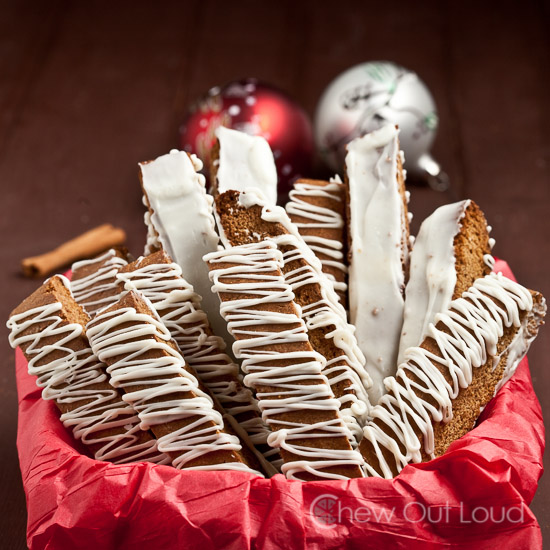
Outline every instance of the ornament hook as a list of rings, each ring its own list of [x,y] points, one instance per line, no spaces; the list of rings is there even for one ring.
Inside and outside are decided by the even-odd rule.
[[[431,188],[440,192],[444,192],[448,190],[450,186],[450,180],[448,174],[444,171],[436,160],[428,154],[424,154],[418,159],[417,163],[421,176],[426,180]]]

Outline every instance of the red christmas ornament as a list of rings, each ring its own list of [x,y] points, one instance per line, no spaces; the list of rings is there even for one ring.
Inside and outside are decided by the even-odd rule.
[[[180,129],[180,143],[182,149],[196,154],[204,161],[208,160],[211,148],[215,141],[215,131],[218,126],[224,126],[251,134],[263,136],[268,142],[273,152],[278,173],[279,183],[279,196],[284,199],[287,195],[292,181],[299,176],[307,176],[310,170],[313,151],[313,137],[311,124],[304,110],[283,91],[252,78],[229,82],[224,87],[213,87],[198,101],[192,106]]]

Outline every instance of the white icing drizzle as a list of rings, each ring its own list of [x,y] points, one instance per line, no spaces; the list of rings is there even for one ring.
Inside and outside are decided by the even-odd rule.
[[[308,341],[307,331],[304,323],[298,315],[269,311],[265,306],[292,302],[294,295],[291,288],[282,275],[283,257],[274,242],[264,241],[229,248],[208,255],[205,259],[213,268],[211,275],[215,291],[223,295],[240,294],[244,296],[236,299],[222,298],[221,313],[228,323],[229,330],[237,339],[233,346],[235,355],[242,360],[242,369],[246,374],[244,381],[246,385],[255,389],[265,422],[275,430],[268,438],[268,443],[304,458],[283,464],[282,470],[289,479],[297,479],[300,472],[309,472],[321,478],[342,479],[340,475],[321,471],[330,466],[354,465],[361,466],[363,461],[357,450],[336,450],[306,447],[293,443],[296,439],[312,437],[344,437],[351,441],[352,435],[339,417],[334,420],[310,424],[283,421],[272,416],[286,412],[319,410],[339,412],[340,404],[334,397],[327,379],[322,373],[322,356],[314,351],[280,351],[280,347]],[[273,393],[262,393],[261,388],[268,386],[274,389]],[[215,266],[223,263],[236,264],[232,267]],[[288,366],[280,366],[287,360],[294,361]],[[236,278],[246,280],[240,283],[234,282]]]
[[[410,276],[405,293],[404,319],[399,348],[398,365],[404,360],[405,351],[410,347],[420,345],[426,335],[429,324],[433,322],[436,314],[446,310],[452,299],[457,280],[455,261],[454,239],[461,229],[461,222],[471,201],[465,200],[439,207],[427,218],[422,223],[410,257]]]
[[[226,340],[229,336],[224,322],[219,313],[219,302],[216,296],[212,294],[207,267],[202,260],[203,254],[217,250],[219,238],[216,232],[212,213],[213,199],[205,190],[205,177],[197,171],[202,170],[202,162],[194,155],[190,156],[182,151],[172,150],[169,154],[161,156],[153,161],[140,164],[143,188],[152,210],[151,216],[149,220],[158,234],[158,240],[167,254],[171,256],[181,268],[184,277],[202,297],[202,306],[207,314],[215,334]]]
[[[403,267],[408,261],[408,249],[405,210],[397,181],[398,158],[400,154],[397,129],[390,123],[376,131],[354,140],[347,146],[346,167],[349,184],[350,206],[351,258],[349,269],[349,302],[351,323],[355,325],[358,343],[366,358],[366,367],[373,380],[373,385],[368,391],[371,402],[375,404],[384,392],[383,378],[395,373],[399,341],[403,320],[405,275]]]
[[[73,295],[76,301],[85,309],[88,314],[92,316],[100,309],[116,302],[118,298],[116,275],[119,269],[128,264],[125,259],[118,257],[115,249],[111,249],[96,258],[75,262],[72,266],[73,275],[81,269],[96,265],[100,267],[97,270],[84,277],[77,279],[73,278],[70,284]],[[111,294],[101,297],[99,295],[106,292]]]
[[[354,327],[347,323],[347,315],[331,282],[322,270],[321,262],[303,240],[296,227],[291,221],[283,208],[269,205],[259,196],[252,191],[239,194],[239,203],[246,208],[256,205],[262,206],[262,220],[272,223],[279,223],[287,230],[288,234],[270,238],[278,247],[287,246],[293,247],[283,254],[284,265],[299,259],[305,260],[307,266],[284,274],[285,281],[290,284],[293,291],[304,285],[315,284],[319,285],[322,298],[319,302],[300,308],[302,318],[309,329],[324,328],[329,329],[326,335],[343,354],[328,361],[323,357],[323,374],[339,373],[333,378],[329,379],[329,383],[333,385],[343,380],[348,380],[350,384],[350,391],[339,398],[342,405],[341,413],[357,442],[362,436],[361,427],[367,419],[369,402],[366,390],[373,383],[364,367],[364,357],[357,344],[354,334]]]
[[[495,261],[492,255],[493,254],[484,254],[483,259],[484,263],[493,271],[494,269]],[[496,242],[494,238],[490,237],[489,240],[489,248],[492,250],[495,245]],[[487,234],[488,232],[489,236],[492,231],[492,227],[488,224],[486,228],[487,230]]]
[[[119,464],[140,461],[146,461],[161,464],[170,464],[169,457],[158,451],[156,439],[138,441],[142,433],[139,424],[139,419],[132,407],[123,401],[116,390],[112,388],[98,389],[96,385],[106,383],[105,366],[100,363],[88,347],[75,352],[70,344],[83,336],[83,328],[80,324],[63,322],[60,313],[63,307],[60,301],[33,308],[13,316],[8,320],[7,325],[11,332],[9,339],[12,348],[28,344],[25,354],[29,358],[28,367],[29,374],[37,376],[37,385],[43,389],[42,398],[64,404],[79,405],[68,412],[62,414],[60,418],[65,427],[71,429],[75,437],[87,445],[99,446],[94,455],[97,460],[109,461]],[[33,327],[44,323],[48,324],[37,333]],[[51,353],[61,354],[57,360],[47,359]],[[107,435],[104,431],[115,429],[121,433]],[[64,277],[58,276],[68,288],[69,283]],[[57,338],[54,344],[49,340],[53,337]]]
[[[217,184],[218,192],[222,193],[228,190],[244,191],[253,189],[264,198],[270,204],[277,204],[277,174],[273,154],[267,141],[262,136],[252,136],[246,133],[221,126],[215,132],[219,142],[220,148],[217,176]]]
[[[537,335],[535,334],[529,333],[529,330],[519,330],[515,335],[513,340],[506,350],[506,360],[502,378],[496,385],[494,395],[508,382],[515,372],[519,364],[528,351],[531,343]],[[546,313],[546,303],[544,300],[541,307],[536,313],[539,317],[543,317]]]
[[[150,300],[162,321],[171,334],[186,361],[197,373],[199,377],[227,412],[233,415],[259,411],[257,403],[249,389],[241,385],[238,366],[222,350],[226,348],[223,340],[211,333],[207,316],[202,310],[200,304],[201,297],[195,293],[193,287],[182,278],[181,268],[176,263],[162,263],[139,266],[141,258],[136,269],[132,271],[118,273],[117,278],[123,283],[126,290],[136,290]],[[270,432],[259,416],[241,421],[241,425],[254,445],[267,444],[267,438]],[[265,455],[268,459],[279,460],[277,449],[269,449]],[[227,380],[220,380],[224,375],[232,378]]]
[[[341,182],[333,181],[326,185],[321,186],[297,180],[289,194],[289,201],[286,206],[286,211],[290,217],[297,216],[308,221],[294,222],[308,246],[318,255],[322,254],[326,258],[320,258],[322,266],[335,268],[347,275],[347,268],[344,262],[343,242],[344,238],[344,220],[340,213],[334,210],[310,203],[306,198],[321,197],[339,202],[343,201],[343,190]],[[311,229],[337,229],[342,230],[342,239],[338,240],[321,237],[317,235],[307,235],[302,233],[304,228]],[[343,281],[336,281],[333,275],[324,270],[325,274],[333,283],[335,290],[342,292],[347,292],[347,284]]]
[[[236,452],[242,450],[238,437],[223,432],[224,426],[221,414],[213,408],[212,399],[200,389],[196,377],[185,369],[185,363],[181,355],[170,345],[171,337],[170,333],[160,320],[149,315],[137,313],[133,307],[123,307],[113,311],[102,310],[87,326],[87,331],[94,353],[103,361],[109,364],[107,371],[111,376],[111,385],[125,390],[124,400],[132,404],[139,416],[142,429],[182,420],[191,423],[158,438],[158,450],[177,456],[172,461],[173,467],[206,470],[232,469],[262,475],[241,462],[185,467],[188,462],[213,452],[220,451]],[[192,392],[193,397],[181,397],[186,392]],[[159,398],[163,398],[162,402],[155,402]]]
[[[389,377],[384,381],[388,392],[372,410],[372,417],[382,422],[390,433],[386,433],[378,426],[372,422],[364,428],[364,438],[372,443],[384,478],[392,477],[391,468],[381,452],[384,447],[390,453],[398,472],[409,462],[420,462],[422,458],[421,447],[429,457],[434,458],[434,436],[433,423],[450,421],[453,416],[453,402],[461,388],[465,388],[471,383],[474,370],[492,360],[494,369],[501,358],[497,354],[497,344],[506,327],[517,327],[518,331],[513,345],[504,377],[511,375],[535,335],[528,330],[529,314],[520,322],[520,312],[533,310],[533,302],[531,294],[528,290],[500,274],[493,273],[475,281],[474,285],[457,300],[452,301],[447,311],[436,315],[433,323],[429,324],[427,336],[433,339],[441,353],[442,358],[421,347],[410,347],[405,354],[405,362],[399,367],[396,377]],[[367,465],[367,474],[374,476],[379,475],[372,466]],[[442,367],[451,379],[450,384],[436,366]],[[449,334],[436,328],[436,323],[442,323],[448,330]],[[411,423],[411,418],[419,429],[420,439],[416,434]],[[415,383],[407,374],[414,376],[419,380]],[[420,392],[428,398],[419,397],[414,390]]]

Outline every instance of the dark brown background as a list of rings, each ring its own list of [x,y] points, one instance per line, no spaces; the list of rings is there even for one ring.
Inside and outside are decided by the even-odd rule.
[[[256,76],[288,90],[311,114],[323,89],[341,71],[360,61],[390,59],[418,72],[434,93],[439,107],[440,131],[433,151],[449,173],[458,196],[473,198],[482,206],[494,228],[495,253],[507,259],[521,283],[550,295],[549,219],[550,215],[549,144],[549,5],[544,1],[486,2],[337,2],[338,9],[324,9],[318,0],[303,2],[177,2],[96,1],[76,2],[53,0],[46,2],[0,1],[0,233],[3,237],[0,318],[6,320],[10,310],[39,283],[18,276],[20,258],[40,253],[93,226],[108,221],[126,228],[133,253],[141,253],[145,236],[135,163],[166,152],[177,143],[177,130],[189,103],[211,86],[242,76]],[[17,419],[13,359],[5,331],[2,340],[0,374],[0,547],[24,549],[26,515],[15,444]],[[533,380],[546,417],[550,412],[550,329],[545,329],[530,353]],[[417,225],[434,207],[450,199],[425,188],[413,187],[411,206]],[[550,540],[550,476],[545,476],[532,506],[546,538]]]

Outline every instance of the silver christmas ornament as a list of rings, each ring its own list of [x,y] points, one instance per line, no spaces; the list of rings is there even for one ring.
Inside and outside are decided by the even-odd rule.
[[[401,147],[404,151],[407,171],[427,181],[434,189],[443,190],[448,188],[448,178],[439,165],[430,155],[429,151],[436,134],[438,123],[437,109],[430,91],[415,73],[391,62],[380,61],[359,64],[345,71],[329,84],[318,103],[314,123],[314,131],[316,143],[325,161],[335,172],[341,172],[345,156],[345,147],[348,142],[389,122],[399,125]]]

